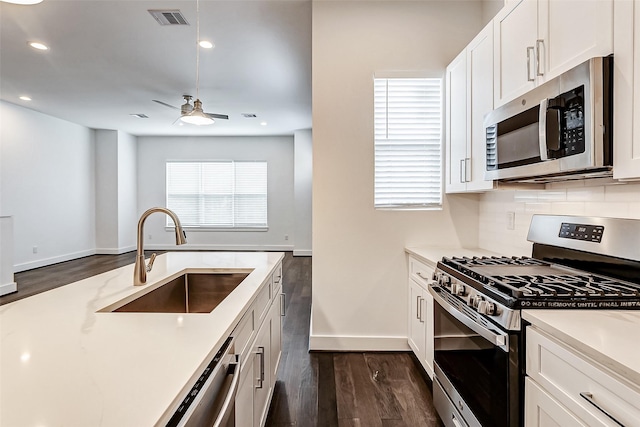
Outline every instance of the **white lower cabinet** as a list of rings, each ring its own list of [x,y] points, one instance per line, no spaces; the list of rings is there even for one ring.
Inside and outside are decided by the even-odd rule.
[[[525,384],[525,427],[570,426],[608,427],[627,426],[640,426],[640,385],[631,383],[593,360],[583,355],[576,349],[533,327],[529,326],[526,333],[526,366],[527,378]]]
[[[409,315],[408,324],[408,343],[412,350],[423,366],[430,377],[433,378],[434,339],[433,320],[433,298],[428,290],[428,284],[433,274],[434,269],[412,256],[409,256],[408,303],[408,311]]]
[[[235,402],[235,427],[261,427],[265,425],[276,380],[282,348],[282,304],[280,280],[282,270],[280,265],[268,284],[268,290],[261,290],[252,307],[245,317],[251,315],[257,324],[257,331],[253,333],[246,352],[246,356],[242,357],[242,365],[238,389]],[[236,330],[236,337],[245,336],[248,328],[248,321],[243,318]],[[265,300],[260,296],[269,295],[269,299]]]
[[[530,427],[585,427],[587,426],[571,413],[567,409],[529,378],[525,379],[525,426]]]

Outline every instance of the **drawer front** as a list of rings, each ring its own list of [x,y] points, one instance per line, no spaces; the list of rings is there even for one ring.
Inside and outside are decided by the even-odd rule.
[[[255,329],[254,312],[253,308],[250,308],[238,324],[233,333],[235,337],[235,353],[240,355],[241,365],[243,369],[249,364],[245,363],[248,359],[251,348],[251,344]]]
[[[411,255],[409,258],[409,274],[411,278],[412,278],[423,287],[427,289],[428,284],[431,283],[433,274],[435,269],[413,257]]]
[[[273,277],[271,277],[265,285],[259,292],[254,303],[254,307],[255,315],[257,319],[257,324],[260,324],[267,314],[271,299],[272,293]]]
[[[527,374],[538,384],[568,409],[590,426],[606,426],[615,427],[621,424],[627,426],[640,426],[640,388],[627,382],[615,374],[550,336],[532,327],[527,327],[527,348],[526,352]]]
[[[272,298],[275,300],[282,291],[282,282],[283,278],[282,273],[282,264],[279,264],[274,272],[272,276],[273,278],[272,283],[273,281],[273,293]]]

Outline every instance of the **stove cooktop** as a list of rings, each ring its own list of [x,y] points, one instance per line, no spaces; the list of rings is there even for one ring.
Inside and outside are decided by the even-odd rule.
[[[527,257],[455,257],[445,258],[438,265],[440,270],[454,275],[463,282],[513,308],[601,308],[640,309],[640,285],[617,279]]]

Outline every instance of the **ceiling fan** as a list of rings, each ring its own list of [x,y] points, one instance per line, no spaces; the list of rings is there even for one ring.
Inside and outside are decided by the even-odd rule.
[[[201,124],[209,124],[213,122],[213,119],[228,119],[228,115],[203,112],[201,100],[197,99],[191,105],[192,95],[183,95],[185,103],[178,107],[169,104],[159,100],[152,100],[154,102],[173,109],[180,110],[181,116],[177,119],[189,123],[198,125]]]
[[[192,106],[191,102],[192,96],[188,95],[183,95],[185,103],[179,108],[158,100],[152,100],[155,102],[168,107],[181,110],[181,116],[177,119],[183,122],[198,125],[206,125],[213,124],[216,118],[219,119],[228,119],[228,115],[205,113],[202,108],[202,103],[199,98],[199,81],[200,33],[199,4],[199,0],[196,0],[196,71],[196,98]]]

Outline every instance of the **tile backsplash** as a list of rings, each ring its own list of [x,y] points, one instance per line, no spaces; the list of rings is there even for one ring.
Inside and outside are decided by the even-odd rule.
[[[526,240],[529,226],[533,214],[550,214],[613,217],[640,219],[640,183],[597,185],[592,181],[577,181],[547,185],[545,189],[529,190],[497,190],[480,195],[479,214],[479,247],[506,255],[531,255],[532,244]]]

